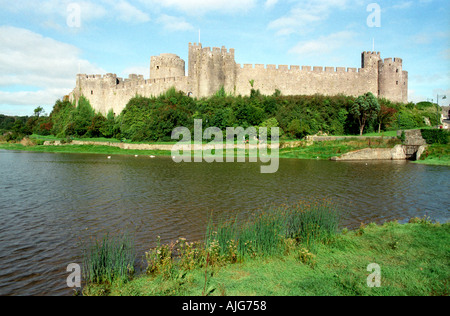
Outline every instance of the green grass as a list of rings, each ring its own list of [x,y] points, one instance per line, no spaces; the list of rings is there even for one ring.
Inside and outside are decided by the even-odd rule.
[[[433,144],[435,145],[429,145],[427,149],[421,157],[421,160],[414,162],[420,164],[437,165],[441,165],[450,166],[450,144],[443,145],[437,144]]]
[[[450,272],[448,268],[450,257],[450,224],[433,224],[428,221],[419,220],[414,223],[400,225],[394,221],[380,226],[372,224],[354,231],[345,231],[324,243],[319,243],[312,252],[300,243],[281,256],[257,257],[236,263],[218,266],[209,266],[168,275],[156,274],[138,277],[128,283],[114,284],[106,290],[101,286],[94,286],[85,290],[85,295],[95,295],[106,294],[114,296],[124,295],[141,296],[199,296],[203,295],[218,296],[417,296],[450,295]],[[367,286],[368,264],[377,263],[381,269],[381,288],[371,288]]]
[[[335,141],[314,142],[311,146],[304,145],[300,147],[290,148],[283,148],[279,150],[279,158],[308,159],[316,159],[327,160],[335,156],[339,156],[349,152],[367,148],[391,148],[400,143],[399,139],[366,139],[358,137]],[[0,143],[0,149],[37,152],[66,153],[100,154],[107,155],[143,155],[166,156],[171,156],[171,151],[153,150],[127,150],[114,147],[94,145],[76,145],[54,146],[24,146],[20,144],[8,143]],[[450,145],[432,145],[417,163],[421,164],[440,165],[450,165]],[[42,141],[47,140],[60,140],[50,136],[40,136],[34,139]],[[119,142],[118,140],[106,139],[81,139],[85,141],[106,141]],[[245,157],[250,157],[250,150],[245,150]],[[235,149],[235,157],[241,155],[239,150]],[[154,143],[164,145],[174,143]],[[226,150],[223,151],[225,156]]]
[[[146,274],[136,276],[125,282],[92,282],[82,290],[84,295],[139,296],[276,296],[425,296],[450,294],[450,271],[447,266],[450,259],[450,223],[442,224],[434,223],[427,218],[416,218],[405,224],[390,222],[380,226],[375,224],[363,225],[355,231],[338,230],[338,214],[329,202],[323,201],[318,203],[305,202],[288,206],[270,207],[249,217],[243,218],[232,216],[225,219],[215,219],[210,222],[203,242],[189,242],[182,238],[169,244],[161,244],[159,238],[156,247],[145,254],[148,266]],[[373,272],[367,270],[370,264],[378,264],[381,270],[381,288],[372,288],[367,285],[368,275]]]
[[[333,141],[314,142],[311,146],[307,146],[294,148],[288,148],[280,149],[280,158],[312,159],[329,159],[335,156],[339,156],[349,152],[367,148],[393,148],[395,145],[400,143],[400,141],[396,139],[363,139],[355,137],[350,139]]]
[[[79,141],[92,142],[100,142],[119,143],[124,142],[122,143],[133,144],[159,144],[164,145],[168,144],[169,145],[177,143],[175,142],[133,142],[129,140],[125,140],[123,141],[118,139],[112,138],[106,138],[102,137],[96,138],[75,138],[71,137],[71,140]],[[59,138],[53,135],[45,136],[34,134],[29,136],[30,139],[46,141],[58,141],[65,140],[65,138]]]
[[[92,154],[113,155],[138,155],[171,156],[171,151],[153,150],[128,150],[115,147],[106,146],[90,145],[77,145],[55,146],[24,146],[20,144],[6,143],[0,143],[0,149],[10,150],[25,151],[35,152],[58,153]]]

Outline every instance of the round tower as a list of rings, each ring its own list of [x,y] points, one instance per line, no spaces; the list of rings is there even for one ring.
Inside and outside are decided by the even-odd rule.
[[[162,54],[158,56],[152,56],[150,66],[150,79],[155,79],[175,77],[185,77],[185,61],[178,56],[174,54]]]
[[[405,91],[404,86],[406,81],[403,79],[402,59],[398,58],[386,58],[384,61],[380,60],[378,65],[379,67],[379,96],[390,100],[396,102],[403,102],[404,100],[403,95]]]

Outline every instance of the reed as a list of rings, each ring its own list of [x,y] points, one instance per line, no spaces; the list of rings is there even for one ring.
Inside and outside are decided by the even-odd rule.
[[[93,240],[84,248],[84,279],[88,282],[96,284],[102,284],[107,283],[111,284],[115,281],[126,281],[134,271],[134,264],[136,256],[136,253],[133,239],[127,234],[123,234],[122,236],[113,237],[108,234],[100,240]]]
[[[234,245],[241,260],[248,256],[252,257],[260,255],[264,256],[284,253],[287,240],[293,240],[298,244],[302,244],[310,248],[317,242],[329,240],[338,232],[340,217],[339,211],[328,201],[323,201],[307,202],[303,201],[292,205],[271,206],[254,214],[245,220],[239,220],[239,216],[232,217],[232,219],[218,219],[215,224],[211,218],[207,229],[206,246],[216,244],[222,256],[230,253],[230,243]]]

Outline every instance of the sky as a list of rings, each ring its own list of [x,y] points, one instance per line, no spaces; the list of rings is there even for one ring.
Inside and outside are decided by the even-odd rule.
[[[449,16],[450,0],[399,0],[395,1],[353,0],[160,0],[80,0],[49,0],[45,1],[27,0],[0,0],[0,114],[13,115],[33,115],[35,107],[42,106],[48,115],[57,101],[74,90],[76,74],[100,74],[113,73],[126,78],[133,73],[149,78],[150,57],[164,53],[175,53],[188,62],[188,44],[201,41],[203,47],[221,47],[234,48],[236,62],[240,64],[270,64],[345,67],[361,67],[361,52],[376,50],[384,58],[403,58],[403,70],[409,71],[409,101],[416,102],[439,99],[441,106],[450,104],[450,21]]]

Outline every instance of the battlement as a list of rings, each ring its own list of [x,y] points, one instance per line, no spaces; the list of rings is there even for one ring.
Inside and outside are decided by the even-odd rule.
[[[384,63],[386,65],[390,65],[388,66],[395,65],[402,65],[403,61],[401,58],[386,58],[380,62]]]
[[[341,94],[358,96],[370,91],[376,95],[397,102],[408,102],[408,72],[403,71],[403,60],[399,58],[388,58],[382,59],[380,52],[372,51],[364,51],[361,55],[361,68],[347,67],[313,66],[306,66],[279,64],[237,64],[235,60],[235,49],[223,47],[203,47],[201,43],[189,43],[189,57],[188,72],[186,76],[186,62],[176,54],[166,53],[151,57],[150,68],[150,79],[145,79],[143,75],[131,74],[126,78],[119,78],[116,74],[110,73],[104,75],[94,74],[77,74],[77,86],[71,94],[72,99],[78,100],[81,95],[87,96],[96,110],[106,113],[112,107],[115,113],[120,113],[130,99],[137,94],[144,96],[157,96],[173,87],[195,97],[209,97],[223,87],[227,93],[238,95],[250,95],[249,81],[254,79],[255,89],[260,90],[262,94],[272,94],[277,89],[285,95],[309,95],[313,94],[336,95]]]
[[[366,55],[374,55],[380,57],[381,57],[381,56],[380,52],[370,51],[364,51],[363,54]]]
[[[222,48],[216,47],[202,47],[202,43],[189,43],[189,50],[205,53],[205,54],[218,55],[218,54],[227,55],[234,58],[235,54],[235,49],[233,48],[228,49],[224,46],[220,47]]]
[[[299,72],[330,73],[359,73],[365,70],[362,68],[356,68],[336,67],[332,67],[314,66],[282,65],[278,65],[270,64],[266,65],[262,64],[236,64],[236,68],[243,70],[252,70],[271,71],[292,72],[294,73]]]
[[[221,54],[222,55],[228,55],[233,57],[234,58],[235,53],[235,49],[232,48],[228,50],[223,46],[222,48],[216,47],[206,47],[202,48],[200,45],[200,48],[197,50],[201,50],[204,54],[217,55]]]
[[[190,41],[189,46],[189,48],[197,48],[201,49],[202,48],[202,44],[200,43],[196,44],[198,43],[191,43]]]

